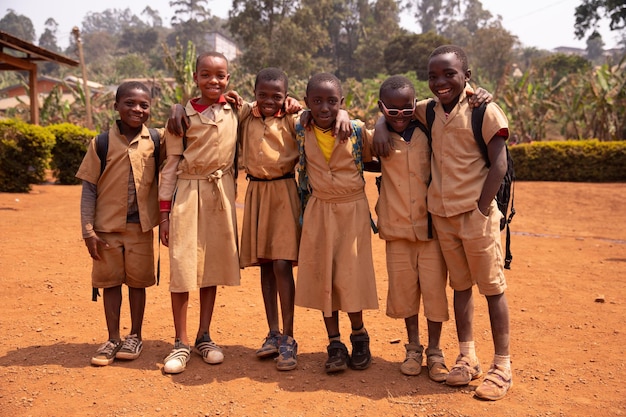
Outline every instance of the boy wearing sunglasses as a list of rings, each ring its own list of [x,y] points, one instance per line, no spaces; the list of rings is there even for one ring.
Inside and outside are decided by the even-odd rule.
[[[388,273],[388,290],[386,314],[390,317],[404,319],[408,338],[405,361],[400,365],[400,371],[406,375],[419,375],[422,368],[424,348],[420,342],[418,327],[418,314],[422,297],[428,330],[428,344],[426,351],[429,378],[438,382],[445,381],[448,372],[440,346],[442,322],[449,319],[446,291],[447,271],[438,240],[432,236],[426,204],[426,197],[430,176],[430,147],[424,125],[413,117],[416,106],[414,85],[404,76],[392,76],[384,81],[380,88],[378,104],[385,120],[392,144],[390,155],[381,159],[382,180],[379,199],[376,206],[380,238],[386,240],[386,261]]]

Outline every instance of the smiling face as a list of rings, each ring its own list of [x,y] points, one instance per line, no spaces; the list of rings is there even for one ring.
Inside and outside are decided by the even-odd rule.
[[[343,103],[344,99],[341,95],[341,90],[336,84],[330,81],[320,81],[308,89],[305,101],[311,112],[315,125],[322,129],[328,129],[333,126],[339,111]]]
[[[205,56],[197,61],[196,71],[192,76],[201,93],[201,97],[198,104],[210,105],[215,103],[223,93],[227,87],[230,76],[228,72],[228,64],[226,60],[218,56]]]
[[[457,103],[460,95],[465,87],[466,82],[470,79],[471,71],[463,69],[463,64],[456,54],[452,52],[431,56],[428,66],[429,87],[433,94],[438,97],[448,112]]]
[[[285,84],[283,80],[277,80],[259,80],[255,88],[255,99],[261,114],[265,117],[270,117],[275,115],[278,111],[282,109],[287,95]]]
[[[132,88],[123,92],[115,103],[114,108],[119,114],[120,119],[122,123],[122,132],[129,130],[133,131],[141,127],[148,119],[150,117],[151,101],[150,95],[144,90],[137,88]]]
[[[415,98],[412,89],[407,87],[396,89],[387,89],[382,92],[379,103],[379,108],[383,114],[386,121],[393,130],[398,133],[402,133],[407,127],[413,117],[415,106]]]

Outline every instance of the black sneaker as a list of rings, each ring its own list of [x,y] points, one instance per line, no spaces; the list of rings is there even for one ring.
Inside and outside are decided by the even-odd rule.
[[[350,364],[351,368],[357,370],[362,370],[366,369],[370,366],[371,362],[371,355],[369,347],[369,343],[370,341],[369,336],[366,331],[364,334],[351,335],[350,338],[352,345],[352,352]]]
[[[332,373],[346,370],[350,361],[350,360],[347,348],[342,342],[338,341],[332,341],[327,348],[328,358],[325,364],[325,373]]]

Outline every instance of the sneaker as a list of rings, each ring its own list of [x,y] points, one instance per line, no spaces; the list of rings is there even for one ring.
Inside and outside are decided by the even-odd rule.
[[[265,339],[261,348],[256,351],[256,356],[259,358],[266,358],[274,356],[279,353],[279,346],[281,341],[282,335],[278,332],[270,331]]]
[[[404,375],[413,376],[419,375],[421,373],[423,358],[423,346],[409,343],[411,344],[405,345],[406,351],[406,357],[403,363],[401,364],[400,369]]]
[[[119,351],[117,352],[115,357],[118,359],[131,360],[137,359],[140,355],[142,351],[143,345],[142,341],[138,339],[138,335],[134,334],[126,337]]]
[[[211,364],[221,364],[224,360],[224,355],[221,348],[217,344],[211,340],[210,336],[205,332],[201,337],[196,340],[195,345],[195,349],[198,354],[202,356],[205,362]]]
[[[189,360],[191,351],[190,346],[183,344],[180,339],[176,339],[175,344],[173,349],[170,353],[164,360],[164,364],[163,371],[169,374],[175,374],[180,373],[184,371]]]
[[[427,361],[428,373],[430,379],[436,382],[442,382],[446,381],[449,371],[445,363],[443,352],[439,349],[433,349],[430,348],[426,349]]]
[[[352,352],[350,361],[350,365],[352,369],[359,370],[365,370],[370,366],[371,362],[371,355],[369,345],[370,340],[367,332],[355,335],[351,335],[350,338],[352,345]]]
[[[348,353],[347,347],[341,341],[334,340],[329,344],[327,348],[328,358],[325,364],[325,373],[332,373],[342,371],[347,369],[350,359]]]
[[[503,398],[511,387],[513,386],[512,375],[510,370],[508,370],[501,366],[493,364],[487,373],[482,383],[476,388],[475,393],[476,396],[482,399],[495,401]]]
[[[298,345],[296,341],[290,336],[284,335],[281,341],[278,351],[279,351],[279,355],[276,361],[276,366],[278,370],[283,371],[287,371],[295,369],[297,366],[297,353]]]
[[[96,352],[96,355],[91,358],[91,364],[98,366],[106,366],[111,364],[114,360],[118,351],[122,348],[122,342],[114,340],[109,340],[100,346]]]
[[[482,376],[482,371],[479,363],[477,359],[473,360],[461,354],[457,358],[455,364],[446,377],[446,384],[452,386],[460,386],[469,384],[472,380]]]

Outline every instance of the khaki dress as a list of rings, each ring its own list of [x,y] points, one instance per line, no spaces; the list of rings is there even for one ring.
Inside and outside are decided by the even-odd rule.
[[[378,302],[372,254],[369,206],[364,190],[364,181],[355,164],[350,140],[344,143],[336,142],[328,163],[318,145],[313,131],[305,131],[305,151],[307,159],[307,172],[313,191],[305,209],[299,255],[295,303],[299,306],[321,310],[326,317],[332,316],[332,311],[359,312],[365,309],[378,309]],[[363,160],[368,162],[371,158],[369,146],[371,136],[362,128],[364,143]]]

